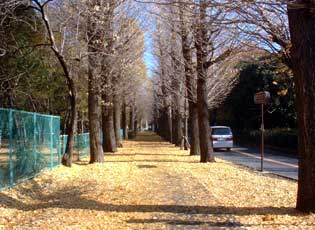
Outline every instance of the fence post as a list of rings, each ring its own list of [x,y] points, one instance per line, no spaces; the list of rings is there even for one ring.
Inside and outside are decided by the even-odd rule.
[[[81,148],[80,142],[81,138],[80,140],[80,135],[78,132],[77,135],[75,137],[75,145],[77,149],[78,153],[78,159],[80,159],[80,146]]]
[[[53,167],[53,118],[51,115],[50,120],[50,166],[52,170]]]
[[[34,166],[36,172],[37,170],[37,137],[36,139],[37,133],[36,129],[37,123],[37,117],[35,112],[33,115],[33,126],[34,124],[33,131],[33,143],[34,159]]]
[[[9,161],[10,179],[10,185],[12,186],[14,183],[14,172],[13,155],[13,112],[10,108],[9,113]]]
[[[61,137],[62,137],[59,131],[58,138],[58,165],[61,164],[61,153],[62,149],[61,151],[62,146],[61,142],[62,144]]]

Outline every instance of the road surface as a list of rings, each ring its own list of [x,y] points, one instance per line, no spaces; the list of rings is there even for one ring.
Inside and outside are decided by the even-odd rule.
[[[296,180],[298,179],[298,161],[297,157],[292,156],[288,155],[278,152],[265,149],[264,167],[264,171]],[[260,170],[261,166],[261,161],[260,152],[259,148],[235,147],[230,152],[223,150],[219,149],[215,154],[216,156],[225,160],[230,161],[237,164],[244,165],[257,170]]]

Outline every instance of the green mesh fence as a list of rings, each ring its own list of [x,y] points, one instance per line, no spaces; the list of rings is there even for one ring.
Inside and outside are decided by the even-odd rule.
[[[80,158],[85,157],[89,154],[90,150],[90,144],[89,133],[81,133],[83,134],[79,134],[75,135],[74,139],[73,154],[75,158],[76,156]],[[66,150],[66,145],[68,136],[66,135],[61,135],[60,137],[61,149],[61,153],[64,154]]]
[[[88,156],[90,153],[90,134],[88,133],[83,133],[75,135],[74,139],[73,150],[73,155],[75,156],[79,156],[80,158]],[[61,150],[61,154],[63,154],[66,152],[66,148],[68,137],[68,135],[60,135],[60,142]],[[120,137],[120,139],[123,139],[123,129],[120,129],[119,133]]]
[[[90,138],[89,133],[83,133],[81,134],[77,134],[74,139],[74,146],[73,153],[74,157],[79,156],[79,158],[86,157],[90,152]],[[64,154],[66,150],[66,146],[68,135],[61,135],[60,137],[61,153]],[[120,138],[123,139],[123,129],[120,129]]]
[[[0,190],[10,187],[13,185],[33,177],[44,169],[51,168],[60,165],[62,153],[63,155],[66,149],[67,135],[60,135],[60,117],[9,109],[0,108]],[[82,158],[88,156],[90,149],[90,143],[89,132],[75,135],[74,142],[74,157]],[[122,139],[123,133],[121,128],[120,136]]]
[[[61,157],[60,146],[60,118],[55,116],[46,115],[21,111],[0,108],[0,189],[6,188],[29,178],[33,177],[42,170],[46,168],[52,168],[60,164]]]

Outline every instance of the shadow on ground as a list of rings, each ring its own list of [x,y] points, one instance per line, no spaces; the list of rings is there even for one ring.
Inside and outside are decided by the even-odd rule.
[[[244,215],[264,215],[268,214],[283,215],[293,215],[291,216],[304,215],[294,209],[286,207],[238,207],[216,206],[200,206],[178,205],[134,205],[124,204],[104,203],[82,197],[85,192],[81,187],[67,186],[60,190],[55,191],[45,195],[42,191],[44,189],[35,180],[30,181],[31,186],[27,188],[22,187],[18,189],[22,195],[31,197],[35,204],[27,204],[22,202],[18,199],[10,196],[4,193],[0,193],[0,206],[10,208],[26,211],[32,211],[40,209],[54,208],[71,209],[81,209],[94,210],[108,212],[121,212],[125,213],[136,212],[150,213],[152,212],[163,213],[186,214],[201,214],[224,215],[228,214],[241,216]],[[91,190],[95,186],[92,182],[83,186]]]
[[[227,227],[231,228],[232,227],[240,227],[244,226],[244,225],[238,222],[230,221],[224,221],[220,222],[218,221],[214,222],[210,221],[197,221],[189,220],[171,219],[131,219],[127,221],[127,223],[136,224],[146,223],[147,224],[164,223],[170,225],[179,225],[192,226],[196,226],[205,225],[213,227]]]
[[[149,131],[145,131],[147,132],[138,133],[136,137],[132,139],[129,140],[138,142],[142,143],[151,142],[164,142],[163,144],[165,144],[164,140],[165,141],[162,137],[161,137],[157,135],[153,132]],[[169,145],[171,145],[170,143]]]

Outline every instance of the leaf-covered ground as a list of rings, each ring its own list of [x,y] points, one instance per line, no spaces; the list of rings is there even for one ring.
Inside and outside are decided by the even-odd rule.
[[[61,166],[34,179],[23,183],[12,189],[0,192],[0,229],[141,229],[216,229],[220,228],[251,229],[315,229],[315,215],[298,213],[294,208],[296,196],[296,182],[274,176],[263,174],[217,159],[217,163],[205,164],[200,164],[197,156],[188,156],[188,152],[179,150],[151,133],[142,133],[136,140],[124,142],[124,147],[118,153],[106,155],[106,163],[100,164],[88,165],[88,159],[83,160],[69,169]]]

